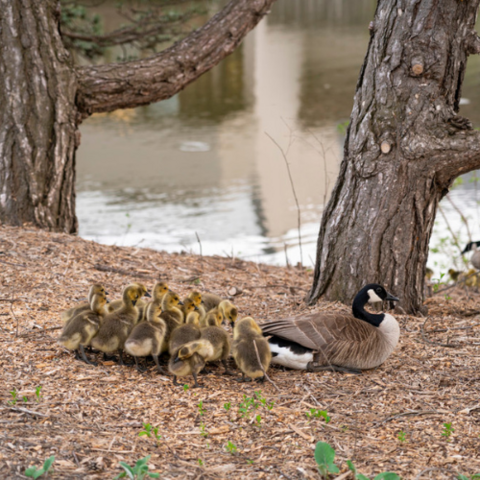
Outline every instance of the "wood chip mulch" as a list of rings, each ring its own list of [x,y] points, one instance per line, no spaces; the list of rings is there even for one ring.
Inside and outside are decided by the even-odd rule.
[[[232,297],[242,316],[251,315],[260,322],[308,310],[303,301],[311,282],[311,272],[298,268],[273,267],[227,258],[164,253],[135,247],[104,246],[72,236],[0,226],[0,478],[23,478],[27,466],[39,466],[51,455],[56,456],[51,479],[111,479],[120,472],[119,461],[131,464],[150,454],[149,468],[163,478],[220,479],[225,478],[320,479],[313,455],[316,441],[328,442],[335,450],[340,473],[329,478],[353,479],[344,462],[350,458],[360,472],[371,477],[383,471],[394,471],[406,479],[450,479],[480,472],[480,293],[453,289],[428,299],[429,315],[423,318],[397,314],[402,333],[398,348],[380,368],[357,375],[287,371],[273,367],[268,372],[280,391],[271,384],[239,384],[231,377],[204,374],[199,380],[206,388],[198,389],[173,387],[171,377],[157,374],[153,366],[143,376],[134,369],[103,361],[97,354],[98,368],[84,364],[57,343],[61,311],[84,299],[90,283],[103,282],[112,298],[118,298],[125,284],[140,280],[151,288],[156,279],[167,280],[172,289],[185,296],[192,288]],[[145,423],[158,428],[159,439],[138,435]],[[341,304],[319,303],[313,310],[350,310]],[[325,410],[332,419],[306,417],[310,409]],[[245,412],[240,408],[245,399],[256,397],[255,392],[261,392]],[[39,400],[34,393],[37,387],[42,386]],[[9,392],[17,391],[16,404]],[[223,370],[213,366],[214,374]],[[183,381],[192,386],[191,377]]]

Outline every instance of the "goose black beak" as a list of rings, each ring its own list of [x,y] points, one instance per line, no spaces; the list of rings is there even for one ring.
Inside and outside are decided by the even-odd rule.
[[[143,295],[146,297],[150,297],[151,299],[151,295],[148,291]]]
[[[400,301],[400,299],[394,296],[387,292],[387,298],[386,296],[385,301]]]

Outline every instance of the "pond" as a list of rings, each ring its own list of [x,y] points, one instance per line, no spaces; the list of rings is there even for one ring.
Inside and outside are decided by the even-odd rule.
[[[369,0],[304,0],[297,2],[278,0],[269,15],[245,40],[235,53],[173,98],[145,107],[92,116],[81,126],[82,144],[77,155],[77,210],[81,236],[101,243],[149,247],[160,250],[226,255],[276,264],[296,263],[302,259],[304,265],[313,266],[320,218],[336,178],[343,151],[345,123],[350,116],[356,82],[369,40],[368,26],[373,16],[376,2]],[[437,275],[449,268],[453,257],[459,258],[450,228],[463,244],[469,236],[458,210],[465,216],[474,239],[480,239],[476,174],[471,174],[450,193],[451,201],[443,200],[431,244],[434,251],[428,260]],[[470,57],[464,87],[461,113],[480,126],[480,65],[477,57]],[[298,239],[298,208],[300,212],[302,251]],[[219,3],[204,2],[212,11]],[[115,22],[114,14],[106,16],[106,22]],[[114,60],[115,53],[110,52],[106,61]]]

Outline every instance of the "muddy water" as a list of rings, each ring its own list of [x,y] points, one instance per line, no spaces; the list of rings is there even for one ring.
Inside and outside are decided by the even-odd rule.
[[[301,220],[303,264],[312,265],[315,257],[315,242],[322,210],[334,184],[341,158],[344,138],[342,123],[349,119],[355,86],[369,38],[368,25],[373,16],[376,2],[368,0],[278,0],[269,16],[247,38],[235,53],[172,99],[146,107],[93,116],[82,125],[82,145],[78,152],[78,184],[77,207],[81,236],[107,244],[147,246],[162,250],[228,255],[280,264],[299,262],[297,197]],[[471,56],[470,67],[466,77],[462,113],[480,125],[479,61]],[[473,184],[466,182],[455,190],[455,200],[476,223],[471,227],[480,237]],[[446,204],[444,211],[458,231],[462,226],[453,207]],[[439,270],[447,262],[446,253],[439,253],[432,261]],[[432,240],[432,245],[445,236],[445,226],[439,218],[439,231]],[[213,11],[218,5],[204,2]],[[115,52],[109,52],[108,59],[115,60]]]

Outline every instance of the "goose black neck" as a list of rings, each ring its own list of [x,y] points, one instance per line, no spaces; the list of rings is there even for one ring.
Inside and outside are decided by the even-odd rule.
[[[381,323],[385,318],[385,314],[373,314],[366,311],[364,307],[368,301],[368,294],[366,298],[362,295],[357,295],[354,300],[352,307],[354,317],[360,319],[369,323],[377,327],[379,327]]]

